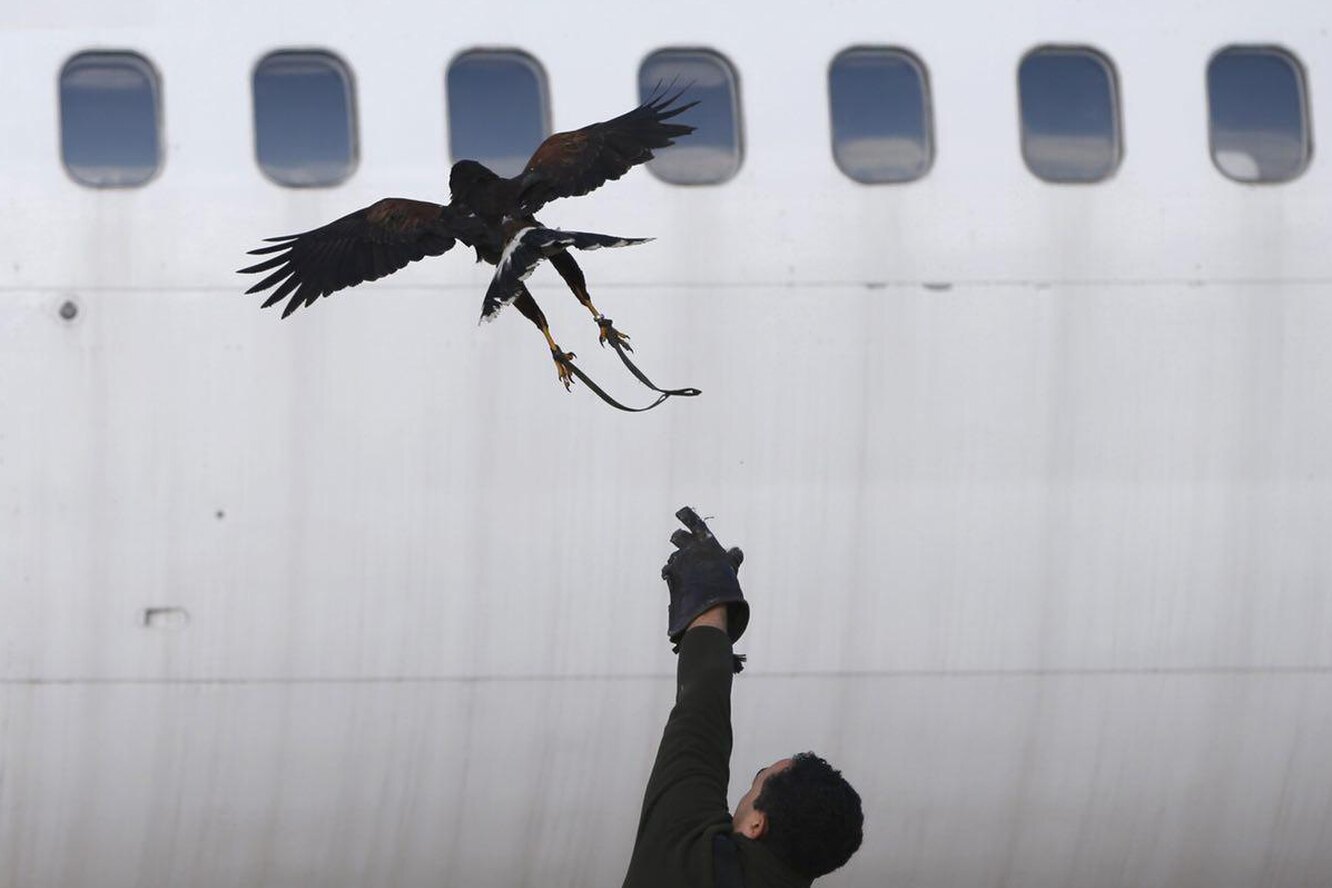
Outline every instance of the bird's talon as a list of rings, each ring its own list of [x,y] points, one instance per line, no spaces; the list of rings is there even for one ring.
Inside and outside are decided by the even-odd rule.
[[[631,352],[634,351],[629,343],[630,337],[615,328],[609,319],[602,318],[597,320],[600,328],[599,337],[599,343],[603,348],[609,342]]]
[[[574,380],[574,376],[569,365],[576,356],[574,353],[553,349],[552,352],[553,359],[555,360],[559,382],[563,385],[566,391],[570,391]]]

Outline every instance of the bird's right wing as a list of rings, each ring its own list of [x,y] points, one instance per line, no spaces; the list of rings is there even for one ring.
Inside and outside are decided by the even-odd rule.
[[[638,107],[615,118],[568,132],[557,133],[544,140],[531,157],[521,176],[522,189],[517,204],[523,213],[533,214],[551,200],[586,194],[610,180],[618,179],[634,166],[652,159],[654,150],[671,146],[676,139],[694,132],[695,127],[670,121],[699,103],[676,104],[682,94],[683,90],[672,95],[659,93]]]
[[[514,301],[521,291],[521,284],[543,259],[571,247],[582,250],[591,250],[641,244],[653,238],[628,238],[594,233],[556,230],[538,227],[530,227],[518,231],[506,245],[484,299],[481,314],[481,322],[492,321],[500,309]]]
[[[480,219],[445,205],[399,198],[386,198],[319,228],[304,233],[268,239],[273,245],[249,251],[253,255],[276,254],[250,267],[241,269],[239,273],[272,273],[245,292],[253,294],[274,287],[262,307],[266,308],[288,298],[282,317],[337,290],[388,275],[421,258],[445,253],[459,240],[470,246],[485,236],[485,225]]]

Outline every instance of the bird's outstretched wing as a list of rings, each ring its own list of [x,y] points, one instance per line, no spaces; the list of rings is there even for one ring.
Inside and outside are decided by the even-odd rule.
[[[274,287],[262,306],[266,308],[288,298],[282,314],[284,318],[301,306],[309,306],[320,297],[365,281],[378,279],[424,257],[443,254],[459,240],[470,246],[484,234],[485,223],[450,206],[399,198],[386,198],[323,226],[303,233],[268,239],[273,245],[249,251],[253,255],[276,254],[250,267],[241,269],[239,273],[272,273],[245,292],[255,293]]]
[[[675,105],[684,90],[670,95],[662,93],[619,117],[548,137],[535,151],[520,177],[522,188],[518,198],[519,210],[532,215],[545,204],[558,198],[583,195],[611,180],[618,179],[633,166],[651,160],[654,150],[672,145],[675,139],[694,132],[694,126],[666,122],[695,106],[697,102]]]
[[[522,290],[522,283],[543,259],[570,247],[585,250],[643,244],[653,238],[627,238],[594,233],[554,230],[538,227],[530,227],[518,231],[506,246],[484,298],[481,315],[481,322],[492,321],[500,309],[514,301]]]

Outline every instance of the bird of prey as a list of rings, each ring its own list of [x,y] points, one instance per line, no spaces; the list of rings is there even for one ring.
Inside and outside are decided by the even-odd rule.
[[[455,162],[449,177],[451,200],[445,205],[402,198],[386,198],[321,227],[299,234],[267,239],[270,245],[249,252],[268,257],[240,273],[271,272],[246,292],[255,293],[270,289],[263,308],[287,300],[282,317],[335,291],[386,276],[425,256],[442,255],[460,241],[497,269],[483,302],[482,321],[491,320],[503,306],[511,303],[541,330],[554,358],[560,380],[568,390],[572,380],[567,364],[575,355],[562,351],[552,337],[545,317],[523,282],[542,259],[549,259],[574,294],[598,322],[602,345],[609,339],[628,349],[627,337],[608,323],[591,301],[585,277],[569,250],[634,245],[646,240],[545,228],[533,215],[553,199],[583,195],[653,157],[653,152],[694,131],[693,126],[669,122],[698,103],[677,104],[682,92],[658,94],[624,115],[575,130],[554,134],[542,142],[519,175],[504,179],[474,159]]]

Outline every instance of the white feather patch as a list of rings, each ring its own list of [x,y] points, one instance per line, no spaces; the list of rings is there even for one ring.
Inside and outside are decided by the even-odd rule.
[[[505,247],[498,267],[503,268],[509,264],[512,258],[513,253],[520,245],[523,238],[527,233],[536,230],[534,227],[528,227],[520,230],[513,236]]]

